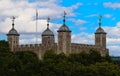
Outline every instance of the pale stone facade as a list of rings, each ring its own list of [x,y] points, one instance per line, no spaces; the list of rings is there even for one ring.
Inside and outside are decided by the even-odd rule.
[[[63,52],[64,54],[69,55],[71,52],[71,32],[68,27],[64,24],[63,24],[58,31],[58,47],[57,52],[58,54]]]
[[[60,54],[58,53],[63,53],[67,55],[71,54],[72,53],[79,53],[83,51],[88,52],[92,49],[94,49],[100,52],[101,56],[106,56],[104,55],[108,54],[108,49],[106,47],[106,32],[104,32],[104,31],[101,27],[101,20],[100,18],[99,26],[95,33],[95,45],[85,44],[71,43],[71,31],[67,26],[65,23],[65,14],[64,16],[63,25],[61,26],[57,32],[58,32],[58,43],[55,43],[54,34],[49,28],[49,23],[47,24],[47,28],[42,34],[42,43],[40,44],[33,44],[19,45],[19,36],[18,32],[14,29],[14,21],[12,25],[13,25],[11,30],[9,31],[7,35],[9,44],[10,44],[11,51],[15,52],[18,51],[32,51],[37,54],[37,55],[41,60],[44,54],[47,50],[52,49],[54,51],[56,52],[54,53]]]

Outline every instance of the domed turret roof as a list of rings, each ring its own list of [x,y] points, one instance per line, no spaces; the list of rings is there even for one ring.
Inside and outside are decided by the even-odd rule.
[[[42,36],[54,36],[54,34],[48,27],[42,34]]]
[[[96,33],[105,33],[105,32],[100,26],[96,31]]]
[[[7,35],[19,35],[15,28],[12,28],[8,33]]]
[[[65,25],[67,24],[63,24],[59,29],[58,32],[71,32],[70,29]]]
[[[12,22],[12,29],[10,30],[9,31],[7,35],[14,35],[19,36],[18,32],[17,31],[14,27],[14,23],[15,17],[13,15]]]

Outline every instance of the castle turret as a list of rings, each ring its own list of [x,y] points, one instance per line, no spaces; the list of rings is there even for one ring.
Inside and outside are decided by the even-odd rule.
[[[14,49],[18,44],[19,46],[19,35],[17,31],[14,27],[14,23],[15,17],[13,17],[12,20],[12,27],[10,31],[9,31],[7,35],[7,39],[9,44],[10,49],[13,53],[15,50]]]
[[[102,29],[101,24],[102,15],[101,17],[100,15],[99,20],[99,26],[96,31],[95,34],[95,45],[98,46],[105,48],[106,48],[106,32]]]
[[[62,17],[64,17],[63,21],[63,25],[61,26],[57,32],[58,32],[58,48],[57,53],[60,54],[58,53],[70,54],[71,52],[71,31],[67,26],[65,23],[65,20],[66,12],[64,12],[64,16]]]
[[[45,50],[52,49],[53,48],[55,43],[54,40],[54,34],[49,28],[49,24],[50,18],[48,18],[47,23],[48,21],[47,25],[47,29],[42,33],[42,44],[44,47],[45,48],[47,49]]]

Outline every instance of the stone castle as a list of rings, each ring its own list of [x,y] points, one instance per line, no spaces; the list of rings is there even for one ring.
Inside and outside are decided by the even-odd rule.
[[[15,17],[13,17],[12,23],[12,27],[10,31],[8,32],[7,37],[10,47],[10,48],[12,52],[21,51],[32,51],[37,54],[37,55],[41,60],[43,56],[46,51],[47,50],[51,49],[54,50],[55,53],[60,54],[58,53],[63,53],[67,55],[71,54],[72,53],[79,53],[83,51],[87,52],[92,49],[94,49],[100,52],[101,56],[105,56],[108,52],[108,49],[106,47],[106,32],[102,29],[101,24],[101,17],[100,15],[99,22],[99,26],[96,31],[95,34],[95,45],[87,44],[81,44],[75,43],[71,43],[71,31],[68,26],[67,26],[65,22],[65,18],[66,14],[64,12],[63,21],[63,25],[59,28],[57,32],[58,32],[58,41],[59,42],[55,43],[54,33],[50,30],[49,25],[49,17],[48,20],[47,27],[45,31],[43,31],[41,37],[42,35],[42,43],[40,44],[33,44],[19,45],[19,37],[20,35],[14,27],[14,23]]]

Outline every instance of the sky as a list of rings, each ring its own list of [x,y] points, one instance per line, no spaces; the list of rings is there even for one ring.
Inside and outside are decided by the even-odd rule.
[[[11,28],[12,26],[12,16],[14,16],[16,17],[15,22],[15,29],[19,32],[20,36],[20,44],[35,44],[35,38],[36,40],[35,34],[36,22],[35,17],[36,19],[36,10],[37,8],[38,16],[38,24],[37,28],[38,32],[38,43],[41,43],[41,33],[46,29],[47,25],[47,18],[50,17],[50,29],[54,32],[56,43],[57,41],[57,31],[59,28],[63,23],[63,14],[65,10],[67,14],[66,17],[66,24],[70,29],[72,32],[72,42],[75,43],[90,44],[94,44],[94,34],[98,26],[99,15],[103,16],[102,17],[102,27],[107,34],[107,47],[109,50],[109,54],[112,56],[120,56],[120,14],[119,16],[120,10],[120,0],[0,0],[0,40],[7,40],[7,36],[6,35]]]

